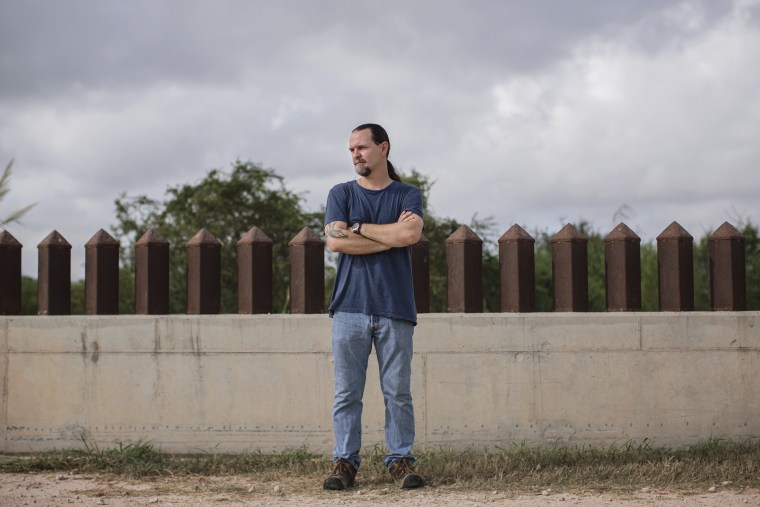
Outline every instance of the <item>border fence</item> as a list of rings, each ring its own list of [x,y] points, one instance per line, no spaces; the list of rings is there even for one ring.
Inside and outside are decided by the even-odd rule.
[[[747,311],[745,237],[727,221],[709,236],[710,287],[711,309],[715,311]],[[659,311],[694,311],[693,238],[678,222],[672,222],[657,238]],[[448,313],[483,313],[483,241],[465,224],[446,239]],[[588,238],[569,223],[551,238],[554,312],[588,312]],[[640,239],[625,223],[620,223],[604,239],[606,302],[607,311],[641,311],[641,276]],[[500,312],[532,312],[536,310],[534,238],[518,225],[514,225],[499,238]],[[273,241],[260,229],[254,226],[237,242],[238,314],[265,314],[273,311]],[[304,228],[288,243],[290,260],[290,314],[324,313],[325,268],[323,239],[311,229]],[[150,228],[135,244],[135,313],[145,315],[169,314],[170,243],[157,231]],[[219,314],[221,299],[221,243],[203,227],[186,244],[187,314]],[[101,229],[85,245],[85,315],[113,315],[119,313],[119,241]],[[38,244],[38,313],[42,315],[67,315],[71,313],[71,245],[56,230]],[[21,245],[7,230],[0,232],[0,316],[21,314]],[[420,313],[430,312],[429,241],[424,236],[413,247],[412,262],[416,305]]]

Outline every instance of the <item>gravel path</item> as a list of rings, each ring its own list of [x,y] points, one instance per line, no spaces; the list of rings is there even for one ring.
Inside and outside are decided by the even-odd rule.
[[[317,485],[304,484],[284,486],[272,483],[257,483],[246,477],[184,477],[148,481],[110,480],[106,477],[53,474],[0,474],[0,505],[4,507],[28,506],[95,505],[108,505],[116,507],[145,505],[178,506],[216,505],[223,506],[293,506],[298,505],[321,506],[449,506],[466,507],[479,505],[510,506],[526,506],[567,505],[592,507],[618,505],[633,507],[644,506],[721,506],[760,506],[760,491],[736,491],[719,487],[713,492],[687,495],[658,491],[641,491],[633,495],[587,494],[570,494],[561,492],[545,491],[540,494],[515,496],[502,492],[471,492],[453,491],[440,487],[408,491],[401,491],[390,485],[386,488],[360,486],[347,492],[325,492]]]

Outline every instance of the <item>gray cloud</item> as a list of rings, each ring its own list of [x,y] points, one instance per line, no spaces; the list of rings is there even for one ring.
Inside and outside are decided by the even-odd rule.
[[[391,134],[393,163],[406,169],[414,167],[436,180],[432,203],[437,213],[466,221],[475,213],[494,216],[501,230],[516,222],[531,228],[559,229],[561,220],[588,219],[598,227],[608,228],[621,205],[630,206],[628,223],[647,239],[676,219],[696,234],[727,219],[760,216],[754,195],[760,183],[756,169],[760,156],[754,137],[760,117],[758,58],[758,2],[669,1],[404,2],[282,1],[57,2],[0,0],[0,163],[16,157],[12,190],[2,207],[12,209],[36,200],[40,203],[12,233],[24,243],[24,272],[35,273],[35,245],[55,227],[75,246],[74,275],[82,276],[83,245],[96,230],[113,222],[113,200],[123,191],[161,197],[166,186],[200,179],[210,167],[225,168],[236,159],[251,160],[276,169],[293,189],[306,192],[308,205],[317,210],[333,183],[353,177],[345,145],[351,127],[370,120],[384,124]]]

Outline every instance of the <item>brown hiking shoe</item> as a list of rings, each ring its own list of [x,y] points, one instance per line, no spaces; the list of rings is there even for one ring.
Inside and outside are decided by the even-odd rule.
[[[355,477],[357,470],[350,462],[344,459],[338,459],[335,463],[335,467],[331,475],[324,481],[323,486],[324,489],[333,490],[343,490],[353,486]]]
[[[399,486],[403,489],[408,489],[421,487],[425,485],[423,477],[416,472],[411,464],[406,458],[402,458],[393,463],[389,468],[390,475]]]

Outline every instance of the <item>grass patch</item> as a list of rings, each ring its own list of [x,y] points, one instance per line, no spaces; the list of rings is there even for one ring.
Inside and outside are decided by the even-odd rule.
[[[646,487],[682,492],[704,491],[713,484],[734,489],[760,488],[760,442],[737,442],[713,439],[696,445],[675,449],[653,446],[647,441],[603,448],[590,446],[546,446],[514,445],[493,450],[462,450],[439,449],[418,453],[417,469],[428,478],[431,486],[456,490],[494,490],[518,493],[533,493],[546,489],[582,492],[631,492]],[[86,443],[83,449],[61,450],[18,458],[0,465],[0,471],[8,473],[42,472],[99,473],[134,478],[156,478],[176,476],[246,476],[259,482],[284,481],[303,483],[307,488],[320,483],[331,467],[329,457],[311,452],[305,447],[279,453],[205,454],[179,456],[161,452],[147,441],[102,450]],[[366,449],[358,480],[362,487],[388,487],[389,478],[382,461],[383,448],[376,446]]]
[[[297,474],[313,472],[324,470],[327,462],[324,456],[309,452],[305,447],[278,453],[265,454],[260,452],[235,454],[205,453],[190,455],[174,455],[162,452],[154,447],[151,442],[139,442],[103,450],[84,441],[84,449],[57,450],[44,453],[37,453],[11,460],[0,466],[0,471],[12,473],[41,472],[103,473],[134,478],[155,477],[177,475],[210,475],[255,474],[271,472],[280,474],[290,472]]]

